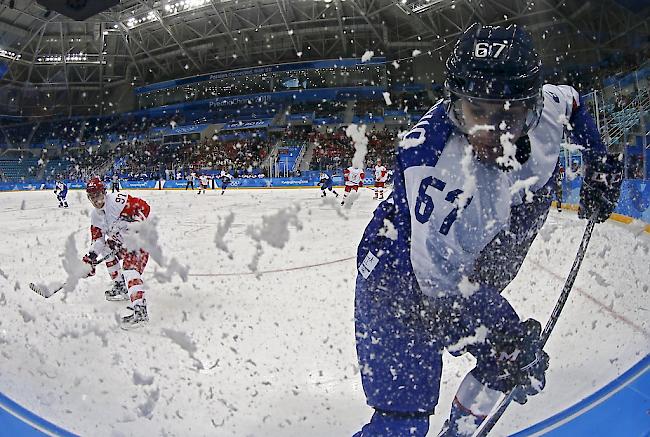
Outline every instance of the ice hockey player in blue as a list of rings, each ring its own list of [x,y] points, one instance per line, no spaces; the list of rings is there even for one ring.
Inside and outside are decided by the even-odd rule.
[[[320,176],[320,180],[318,184],[319,186],[320,184],[321,192],[321,197],[325,197],[326,195],[326,190],[328,190],[333,193],[337,198],[339,195],[333,188],[334,186],[333,181],[329,174],[322,172]]]
[[[621,164],[615,157],[608,157],[595,124],[575,90],[569,86],[543,85],[540,61],[529,35],[520,26],[492,27],[474,24],[459,38],[446,64],[446,98],[435,104],[405,136],[399,145],[395,165],[394,192],[378,206],[358,248],[355,312],[357,350],[364,393],[375,414],[355,437],[390,437],[425,436],[439,396],[443,348],[457,356],[469,351],[476,359],[476,367],[467,374],[458,389],[441,436],[471,436],[499,399],[500,394],[518,385],[525,387],[519,403],[543,389],[549,358],[540,345],[541,322],[521,319],[501,293],[516,275],[549,211],[563,132],[568,128],[574,142],[584,147],[586,177],[581,190],[580,218],[595,217],[600,223],[608,218],[620,194]],[[531,289],[512,292],[531,293]]]
[[[59,207],[68,208],[68,204],[66,198],[68,190],[67,184],[61,180],[56,180],[54,192],[57,196],[57,200],[59,201]]]
[[[222,169],[219,177],[222,183],[222,188],[221,195],[223,195],[228,186],[231,184],[232,180],[232,175],[226,171]]]

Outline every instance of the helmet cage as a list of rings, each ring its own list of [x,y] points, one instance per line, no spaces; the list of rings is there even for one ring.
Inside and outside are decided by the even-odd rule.
[[[501,118],[497,114],[491,115],[494,119],[495,123],[493,124],[494,130],[501,128],[501,122],[506,121],[506,124],[511,127],[515,124],[523,124],[522,131],[522,135],[526,135],[530,131],[538,125],[543,108],[543,98],[541,90],[533,96],[523,98],[505,99],[491,99],[466,95],[456,91],[451,90],[448,86],[446,89],[446,100],[445,102],[447,115],[454,125],[464,134],[471,134],[475,130],[477,126],[470,125],[463,116],[461,104],[463,100],[476,104],[501,104],[503,108]],[[525,107],[525,116],[522,118],[516,118],[508,113],[509,109],[515,107]]]

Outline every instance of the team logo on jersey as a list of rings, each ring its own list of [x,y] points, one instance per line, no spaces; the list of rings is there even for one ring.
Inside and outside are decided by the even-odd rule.
[[[361,264],[357,269],[364,278],[364,279],[368,279],[371,273],[379,262],[379,258],[372,253],[373,252],[368,252],[368,253]]]
[[[560,99],[559,98],[555,93],[548,91],[546,91],[553,99],[556,103],[560,103]]]

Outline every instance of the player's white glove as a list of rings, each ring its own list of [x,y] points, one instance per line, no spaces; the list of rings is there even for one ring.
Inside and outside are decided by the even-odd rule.
[[[89,271],[87,276],[89,277],[95,275],[95,267],[97,264],[97,255],[95,252],[91,251],[89,253],[84,256],[82,260],[83,262],[88,264],[91,266],[91,270]]]

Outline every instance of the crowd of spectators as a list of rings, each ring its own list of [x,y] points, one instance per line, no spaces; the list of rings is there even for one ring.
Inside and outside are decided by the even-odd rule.
[[[350,165],[355,151],[354,144],[351,138],[346,135],[345,128],[340,128],[331,131],[311,133],[310,139],[315,145],[310,166],[311,170],[335,170]],[[394,161],[396,146],[398,139],[398,132],[393,129],[384,128],[380,130],[373,129],[367,132],[368,142],[368,151],[365,158],[366,166],[372,167],[377,159],[381,159],[384,164],[390,167]]]
[[[255,136],[239,139],[221,140],[217,138],[193,143],[162,144],[158,142],[136,140],[120,142],[114,149],[101,151],[90,148],[76,148],[65,150],[60,159],[69,163],[67,169],[52,176],[70,179],[85,179],[94,174],[100,173],[117,174],[121,179],[136,180],[151,180],[185,178],[191,171],[219,170],[224,169],[237,176],[243,177],[260,174],[264,160],[273,146],[272,140]]]

